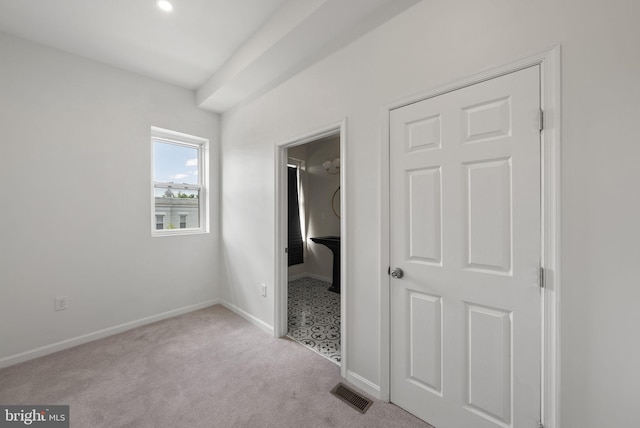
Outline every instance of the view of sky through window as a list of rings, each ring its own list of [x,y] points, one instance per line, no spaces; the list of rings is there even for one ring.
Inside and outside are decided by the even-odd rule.
[[[192,184],[198,184],[198,149],[194,147],[190,147],[156,141],[154,141],[154,160],[155,166],[154,178],[156,182],[168,182]]]

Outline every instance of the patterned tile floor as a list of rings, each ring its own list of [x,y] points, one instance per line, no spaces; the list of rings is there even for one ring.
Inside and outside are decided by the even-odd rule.
[[[339,365],[341,361],[340,341],[340,295],[327,290],[332,284],[320,280],[307,277],[304,277],[288,282],[288,337],[308,347]]]

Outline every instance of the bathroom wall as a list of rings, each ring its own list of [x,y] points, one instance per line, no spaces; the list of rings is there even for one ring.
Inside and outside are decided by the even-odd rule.
[[[290,266],[288,271],[289,277],[293,277],[306,274],[322,277],[331,282],[332,274],[333,255],[330,250],[323,245],[314,243],[310,238],[319,236],[340,235],[340,219],[335,215],[331,206],[333,194],[340,185],[340,174],[328,174],[321,164],[325,161],[340,157],[340,140],[338,135],[288,149],[288,157],[299,160],[304,161],[304,166],[301,171],[301,178],[303,185],[303,191],[300,196],[300,203],[304,205],[305,228],[304,235],[306,239],[304,263],[298,265]],[[336,196],[336,203],[339,201],[339,192]],[[339,213],[339,203],[335,207]]]
[[[306,199],[308,203],[309,217],[307,232],[307,246],[308,250],[307,273],[318,275],[331,281],[332,273],[333,255],[326,246],[312,242],[311,237],[334,235],[340,235],[340,220],[334,213],[332,207],[332,196],[340,184],[340,174],[328,174],[321,164],[325,161],[340,157],[340,144],[339,135],[328,139],[307,144],[308,155],[307,162],[307,186]],[[339,191],[335,198],[339,198]],[[336,210],[340,209],[338,204]]]

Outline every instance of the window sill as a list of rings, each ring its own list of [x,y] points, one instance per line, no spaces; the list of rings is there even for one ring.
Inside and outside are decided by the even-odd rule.
[[[207,234],[210,232],[204,229],[167,229],[163,230],[152,230],[152,237],[178,236],[188,235]]]

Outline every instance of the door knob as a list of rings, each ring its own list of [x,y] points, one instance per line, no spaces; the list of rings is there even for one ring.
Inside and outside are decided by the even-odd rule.
[[[404,275],[404,273],[402,269],[400,268],[396,268],[391,272],[391,276],[396,279],[401,279]]]

